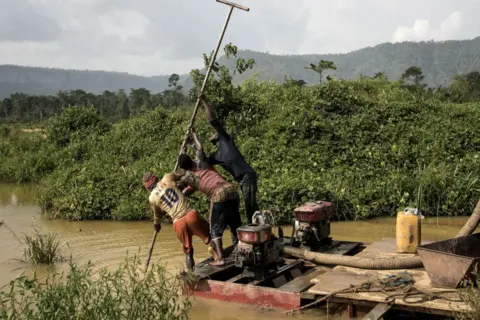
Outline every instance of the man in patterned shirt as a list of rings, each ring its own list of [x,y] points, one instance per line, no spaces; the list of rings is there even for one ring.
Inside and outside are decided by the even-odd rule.
[[[165,174],[159,182],[157,175],[151,172],[146,172],[143,176],[142,181],[145,187],[150,193],[149,198],[149,202],[154,212],[154,228],[158,233],[161,228],[160,219],[166,213],[173,219],[173,227],[186,255],[186,264],[188,269],[192,271],[195,264],[193,256],[194,252],[192,241],[192,236],[195,235],[202,239],[207,246],[211,240],[208,222],[198,215],[196,211],[189,208],[188,201],[176,184],[181,178],[183,174],[175,173],[171,173]]]
[[[199,99],[202,100],[208,120],[214,129],[214,134],[210,137],[210,141],[217,146],[217,150],[207,158],[208,163],[212,165],[219,165],[232,175],[232,176],[240,185],[244,199],[247,222],[251,224],[253,215],[258,210],[257,195],[257,183],[258,175],[252,167],[248,164],[232,138],[223,127],[218,119],[214,115],[212,106],[208,103],[203,94],[200,94]]]
[[[187,171],[179,184],[186,186],[183,191],[186,196],[197,190],[205,194],[211,200],[211,244],[213,249],[216,254],[216,259],[209,265],[216,266],[221,266],[225,265],[222,240],[223,233],[227,226],[230,228],[233,246],[238,243],[236,229],[242,225],[239,209],[239,196],[234,186],[228,182],[216,171],[214,167],[208,164],[201,143],[192,128],[191,135],[196,147],[196,159],[194,162],[186,153],[185,149],[179,157],[179,167]]]

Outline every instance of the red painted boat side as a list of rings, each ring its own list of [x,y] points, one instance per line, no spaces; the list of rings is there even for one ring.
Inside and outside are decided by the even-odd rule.
[[[192,294],[199,297],[224,301],[256,305],[269,308],[284,309],[293,309],[301,306],[301,300],[300,293],[285,291],[279,289],[263,287],[245,284],[241,284],[211,280],[200,280],[196,285],[194,291],[190,290],[184,290],[184,294]]]

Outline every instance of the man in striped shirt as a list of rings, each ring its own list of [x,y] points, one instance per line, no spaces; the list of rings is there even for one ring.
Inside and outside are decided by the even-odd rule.
[[[181,186],[186,186],[183,191],[186,196],[197,190],[205,194],[211,200],[211,217],[210,221],[211,231],[211,244],[216,255],[216,260],[209,264],[213,266],[221,266],[225,265],[222,240],[223,233],[227,226],[230,228],[233,246],[238,243],[236,229],[242,225],[239,209],[239,196],[234,186],[228,182],[216,171],[214,167],[208,164],[201,144],[193,129],[191,135],[194,141],[196,148],[196,158],[194,162],[186,153],[185,149],[179,158],[179,166],[186,171],[179,184]]]

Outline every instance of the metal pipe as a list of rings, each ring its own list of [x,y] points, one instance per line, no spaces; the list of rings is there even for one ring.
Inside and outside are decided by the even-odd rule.
[[[209,64],[206,75],[203,82],[200,92],[200,94],[203,93],[210,75],[212,68],[214,64],[224,36],[234,8],[234,6],[230,5],[230,9],[227,16],[226,20],[219,38],[217,44],[216,48]],[[200,99],[197,97],[196,105],[195,106],[190,122],[188,126],[187,131],[180,149],[179,155],[181,154],[184,147],[185,147],[188,136],[189,131],[192,127],[197,114],[200,103]],[[178,170],[178,157],[177,157],[175,166],[174,171]]]

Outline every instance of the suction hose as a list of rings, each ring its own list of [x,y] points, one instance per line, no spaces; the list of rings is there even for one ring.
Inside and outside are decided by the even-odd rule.
[[[475,230],[478,226],[480,222],[480,200],[479,200],[472,214],[466,223],[456,236],[456,238],[459,237],[471,235]]]
[[[327,265],[337,265],[356,268],[374,270],[408,269],[415,268],[421,268],[423,265],[419,257],[393,258],[364,258],[352,256],[345,256],[312,252],[308,250],[299,249],[289,246],[284,246],[284,253],[293,256],[307,260],[318,264]]]
[[[327,265],[335,265],[358,268],[362,269],[377,270],[411,269],[424,267],[421,260],[418,256],[401,258],[402,257],[382,258],[366,258],[351,256],[344,256],[320,253],[313,252],[289,246],[285,246],[283,250],[284,254],[307,260],[318,264]],[[472,234],[480,222],[480,200],[471,216],[465,225],[457,235],[456,237],[465,236]]]

